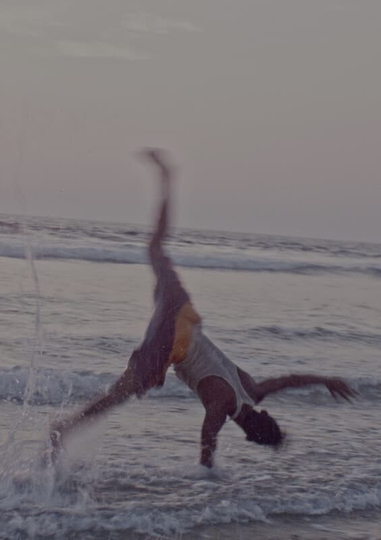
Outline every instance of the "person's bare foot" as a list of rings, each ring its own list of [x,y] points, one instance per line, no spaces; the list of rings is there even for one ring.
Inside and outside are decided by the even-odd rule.
[[[146,147],[148,148],[142,148],[139,152],[138,150],[138,154],[142,159],[146,160],[151,161],[159,165],[163,165],[166,160],[166,153],[163,149],[157,148],[152,148]]]
[[[165,150],[158,148],[144,148],[138,152],[138,156],[145,161],[148,161],[159,167],[163,175],[163,177],[167,182],[170,178],[170,174],[174,168],[169,164],[168,154]]]
[[[56,422],[51,425],[49,437],[50,441],[50,449],[49,447],[50,455],[50,459],[53,464],[55,463],[57,459],[63,448],[63,437],[62,439],[63,424],[60,422]]]

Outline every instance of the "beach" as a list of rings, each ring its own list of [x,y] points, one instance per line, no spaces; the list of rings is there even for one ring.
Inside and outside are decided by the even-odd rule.
[[[176,231],[167,246],[179,266],[179,274],[202,318],[204,331],[230,358],[257,379],[297,372],[343,377],[360,395],[351,403],[333,399],[323,386],[288,390],[266,399],[261,406],[276,418],[286,434],[285,444],[278,452],[248,443],[235,423],[227,421],[219,438],[216,467],[211,473],[198,465],[200,432],[204,409],[195,396],[170,372],[163,388],[152,391],[141,400],[133,399],[75,436],[57,467],[41,468],[40,458],[46,444],[50,422],[69,414],[103,391],[123,372],[129,356],[142,338],[152,310],[153,279],[144,254],[147,230],[136,226],[27,217],[17,232],[3,227],[0,239],[0,293],[2,298],[0,344],[0,538],[161,538],[191,540],[198,538],[291,540],[380,539],[381,473],[379,415],[381,396],[380,332],[381,298],[381,245],[194,231]],[[14,223],[20,218],[2,216],[3,221]]]

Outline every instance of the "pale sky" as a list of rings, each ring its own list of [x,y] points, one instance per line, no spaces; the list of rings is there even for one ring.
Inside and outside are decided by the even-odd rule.
[[[0,212],[86,218],[148,224],[155,191],[150,172],[135,161],[134,150],[147,145],[162,146],[171,150],[179,170],[177,193],[176,225],[189,227],[375,241],[381,241],[381,0],[0,0]]]

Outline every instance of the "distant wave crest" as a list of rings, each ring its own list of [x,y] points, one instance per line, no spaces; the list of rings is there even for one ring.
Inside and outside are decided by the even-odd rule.
[[[247,329],[248,336],[252,338],[262,338],[267,336],[272,339],[277,339],[286,341],[305,340],[341,341],[366,344],[372,346],[381,346],[381,333],[369,333],[350,330],[344,331],[331,330],[322,326],[316,326],[312,328],[303,328],[283,327],[275,325],[267,325]]]
[[[381,278],[381,265],[369,264],[359,261],[355,263],[337,259],[333,260],[333,264],[305,261],[267,258],[262,257],[247,256],[243,250],[242,254],[232,253],[224,254],[211,249],[210,254],[204,251],[200,253],[173,249],[171,254],[176,265],[189,268],[259,272],[289,273],[303,275],[326,274],[361,273]],[[141,246],[131,244],[118,247],[107,245],[70,246],[60,245],[35,245],[32,249],[33,258],[37,260],[74,260],[103,263],[130,264],[147,264],[146,250]],[[0,257],[16,258],[21,259],[25,258],[25,247],[20,243],[0,242]]]

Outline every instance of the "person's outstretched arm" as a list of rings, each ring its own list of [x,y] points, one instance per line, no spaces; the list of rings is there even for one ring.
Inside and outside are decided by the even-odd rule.
[[[256,403],[260,402],[268,395],[287,388],[298,388],[311,385],[325,385],[326,387],[334,398],[341,397],[349,401],[351,397],[355,397],[357,393],[347,385],[348,384],[339,378],[333,378],[311,375],[304,375],[295,374],[276,378],[270,378],[265,380],[260,383],[255,383],[253,389]]]
[[[227,415],[223,408],[215,408],[211,407],[206,410],[205,418],[203,422],[201,434],[201,453],[200,464],[208,468],[212,468],[214,461],[214,455],[217,445],[217,440],[218,434],[226,421]]]
[[[235,410],[236,399],[235,394],[231,386],[224,380],[219,377],[213,376],[209,376],[200,381],[197,388],[197,393],[205,409],[205,415],[201,432],[201,453],[200,464],[208,468],[212,468],[214,461],[214,455],[217,445],[217,438],[219,433],[227,419],[227,415]]]

